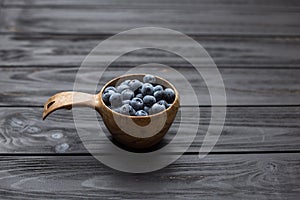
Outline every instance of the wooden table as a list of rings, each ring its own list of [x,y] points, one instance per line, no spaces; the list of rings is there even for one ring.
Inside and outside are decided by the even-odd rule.
[[[0,142],[0,199],[133,199],[300,199],[300,62],[299,56],[300,48],[300,2],[291,0],[283,1],[236,0],[190,1],[186,2],[161,0],[153,2],[145,1],[103,1],[47,0],[43,1],[1,0],[0,5]],[[118,32],[142,26],[159,26],[174,29],[187,34],[202,44],[214,59],[224,79],[228,101],[228,111],[224,130],[212,152],[202,160],[198,159],[198,153],[210,118],[210,105],[205,94],[200,102],[201,120],[197,138],[187,152],[178,160],[164,169],[148,174],[127,174],[110,169],[92,157],[86,150],[76,132],[71,111],[60,111],[53,115],[46,121],[41,120],[43,103],[56,92],[72,90],[76,73],[85,56],[101,41]],[[158,51],[146,50],[130,54],[120,61],[122,67],[129,68],[139,63],[161,62],[190,74],[190,81],[194,81],[192,67],[174,56]],[[116,66],[107,73],[107,80],[117,75],[121,67]],[[200,92],[205,90],[205,85],[194,84],[195,88]],[[104,57],[111,54],[109,50]]]

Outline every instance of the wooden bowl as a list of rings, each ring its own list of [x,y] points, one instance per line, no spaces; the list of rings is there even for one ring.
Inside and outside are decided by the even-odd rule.
[[[153,115],[145,116],[130,116],[121,114],[114,111],[105,104],[102,99],[102,95],[106,87],[110,86],[114,86],[118,83],[120,83],[124,80],[135,79],[142,81],[145,74],[131,74],[118,77],[108,82],[98,94],[94,95],[78,92],[65,92],[59,93],[49,98],[49,99],[44,106],[43,119],[44,119],[55,110],[63,108],[70,109],[74,106],[85,106],[93,108],[101,115],[105,125],[114,138],[121,143],[132,148],[147,148],[152,146],[159,142],[162,139],[169,129],[175,118],[179,108],[180,104],[178,91],[176,89],[173,85],[164,79],[156,76],[156,82],[166,88],[172,88],[175,93],[175,99],[171,106],[162,112]]]

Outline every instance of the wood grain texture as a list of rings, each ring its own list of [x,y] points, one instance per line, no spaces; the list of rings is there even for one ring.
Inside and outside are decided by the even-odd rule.
[[[0,36],[0,67],[27,66],[51,66],[55,67],[60,66],[70,67],[79,66],[92,49],[102,41],[112,36],[108,34],[102,35],[95,34],[87,35],[80,35],[76,34],[72,35],[35,34],[29,33],[28,34],[4,35]],[[269,67],[288,68],[298,68],[300,65],[299,55],[300,47],[300,40],[296,38],[242,37],[236,37],[224,36],[220,37],[208,36],[192,36],[192,38],[201,44],[208,52],[219,68],[228,67],[235,67],[239,68],[244,67],[251,68]],[[189,67],[191,66],[182,58],[166,51],[150,49],[145,49],[126,54],[118,60],[118,66],[130,66],[153,62],[165,64],[172,66]],[[112,47],[106,50],[106,53],[98,55],[97,60],[94,64],[95,66],[103,65],[104,61],[108,61],[121,50],[126,51],[130,50],[124,44],[136,43],[138,39],[135,37],[130,37],[125,40],[118,40],[112,44]],[[177,42],[168,43],[158,37],[155,40],[172,50],[172,51],[183,48],[187,49],[188,55],[195,59],[200,59],[198,54],[192,50],[194,47],[182,42],[175,40]],[[202,67],[206,67],[204,57],[203,62]]]
[[[46,1],[42,2],[34,1],[5,1],[3,5],[2,13],[4,25],[1,32],[17,32],[72,33],[115,33],[133,28],[147,26],[159,26],[178,30],[186,33],[191,34],[240,35],[299,35],[300,28],[299,23],[299,3],[296,1],[280,2],[282,1],[267,2],[239,0],[240,1],[224,1],[217,0],[213,1],[197,1],[181,2],[155,1],[151,3],[148,1],[106,1],[98,3],[95,1]]]
[[[300,126],[300,107],[229,107],[225,124],[223,131],[216,145],[213,150],[214,153],[223,152],[271,152],[279,152],[300,151],[299,146],[300,138],[299,134]],[[26,154],[35,153],[47,154],[52,153],[88,153],[81,142],[83,141],[90,146],[96,143],[88,135],[80,138],[76,130],[73,119],[72,112],[67,110],[60,110],[48,117],[46,121],[42,121],[42,108],[0,108],[0,153],[22,153]],[[182,107],[179,112],[186,112],[185,116],[182,120],[177,116],[169,132],[161,143],[149,150],[160,148],[170,142],[177,132],[180,122],[184,132],[180,132],[183,140],[175,144],[179,147],[187,144],[191,137],[192,127],[191,121],[194,121],[195,116],[193,107]],[[188,152],[193,153],[197,153],[202,143],[207,130],[210,119],[210,108],[200,108],[199,130],[196,137]],[[83,119],[87,124],[94,119],[90,117],[88,108],[80,110]],[[98,129],[91,127],[84,128],[92,133],[97,133]],[[105,152],[101,145],[94,148],[100,152]],[[217,118],[213,125],[219,125],[221,120]],[[104,124],[99,116],[100,124],[103,128]],[[103,139],[96,138],[101,142],[106,143]],[[104,132],[109,135],[108,131],[104,128]]]
[[[89,7],[98,8],[107,8],[110,6],[115,6],[119,8],[123,8],[146,9],[145,7],[156,8],[164,10],[177,9],[187,8],[195,10],[200,9],[206,8],[202,6],[212,6],[216,8],[220,8],[228,6],[231,7],[245,6],[240,4],[247,4],[252,10],[253,8],[268,7],[266,6],[279,8],[280,6],[284,10],[287,8],[295,7],[296,10],[300,6],[299,2],[297,2],[290,0],[283,2],[280,0],[269,0],[263,1],[254,0],[250,1],[244,0],[218,0],[202,1],[200,2],[196,0],[183,1],[177,0],[173,0],[171,4],[169,0],[151,1],[151,2],[144,0],[100,0],[102,1],[94,0],[42,0],[44,1],[36,0],[30,0],[29,2],[26,0],[2,0],[2,5],[5,7],[38,7],[36,8],[45,7],[57,7],[66,9],[75,7],[76,8],[91,8]]]
[[[232,0],[176,1],[161,0],[157,1],[85,0],[0,0],[0,199],[196,199],[300,199],[300,151],[299,147],[300,113],[299,66],[300,1],[289,0],[285,1],[275,0]],[[52,95],[58,92],[72,90],[77,70],[86,55],[101,41],[118,32],[142,26],[160,26],[177,30],[190,35],[205,47],[218,66],[223,77],[229,105],[224,129],[216,145],[210,154],[200,161],[197,155],[210,121],[210,103],[208,91],[203,81],[187,62],[167,52],[148,49],[130,53],[119,59],[104,75],[104,79],[99,82],[98,91],[104,83],[123,73],[132,66],[152,62],[170,65],[186,76],[199,96],[199,103],[195,104],[187,101],[179,111],[188,113],[181,121],[183,127],[182,140],[175,145],[179,147],[186,144],[192,130],[195,108],[200,105],[200,122],[197,136],[187,153],[174,163],[166,168],[153,173],[136,175],[117,172],[105,166],[87,154],[82,142],[92,145],[96,142],[85,135],[80,139],[76,131],[71,111],[61,110],[51,116],[45,121],[41,120],[43,103]],[[104,60],[110,59],[116,52],[126,49],[124,42],[136,42],[134,37],[129,37],[124,41],[120,41],[117,49],[111,48],[86,70],[81,78],[86,88],[85,92],[91,92],[92,81],[98,78],[97,67],[102,65]],[[180,123],[178,116],[171,129],[162,142],[148,151],[155,150],[167,144],[174,136]],[[81,109],[81,115],[88,127],[90,119],[87,109]],[[175,50],[183,47],[192,48],[183,43],[175,42],[168,46]],[[201,66],[207,70],[206,61],[200,57]],[[105,149],[97,145],[96,149],[105,154]],[[182,95],[186,94],[183,87],[178,85]],[[218,126],[221,120],[217,118],[213,125]],[[190,55],[195,58],[200,58],[191,50]],[[94,127],[89,127],[90,133],[96,133]],[[100,118],[100,125],[105,126]]]
[[[209,199],[298,199],[300,193],[299,189],[300,185],[300,161],[299,163],[300,154],[276,154],[254,155],[210,155],[199,161],[198,156],[185,155],[175,162],[162,170],[148,174],[127,174],[115,171],[110,169],[99,162],[92,157],[88,156],[72,157],[74,156],[44,157],[18,157],[2,156],[0,160],[0,193],[4,195],[6,199],[93,199],[97,198],[106,199],[140,199],[142,195],[144,199],[189,199],[187,200]]]
[[[288,70],[282,69],[243,69],[225,68],[220,70],[224,83],[227,94],[227,105],[298,105],[300,98],[299,83],[300,69],[292,69]],[[78,68],[44,68],[46,67],[36,68],[31,67],[27,68],[21,67],[19,68],[2,68],[0,75],[1,100],[0,105],[5,106],[43,106],[49,97],[59,92],[73,90],[74,81]],[[192,68],[177,67],[176,70],[184,75],[190,83],[198,96],[198,103],[191,100],[191,98],[186,98],[180,105],[211,105],[210,101],[210,97],[205,83],[201,76]],[[98,81],[100,76],[98,68],[89,68],[84,70],[79,80],[84,90],[80,92],[94,93],[93,89]],[[118,76],[125,74],[130,68],[126,67],[112,67],[105,72],[97,88],[98,92],[106,82]],[[174,84],[182,97],[188,97],[186,89],[182,83],[182,79],[176,76],[172,76],[167,80]],[[151,73],[159,74],[163,77],[171,72],[153,67]],[[207,73],[211,69],[203,69]],[[212,86],[217,88],[213,82]],[[213,79],[213,76],[207,78]]]

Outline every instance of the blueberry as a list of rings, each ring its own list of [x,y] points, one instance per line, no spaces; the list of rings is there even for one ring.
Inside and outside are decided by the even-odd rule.
[[[156,99],[156,101],[159,101],[163,99],[164,95],[164,91],[156,91],[155,93],[154,91],[154,96]]]
[[[131,100],[134,96],[134,92],[133,91],[129,89],[126,89],[121,92],[122,98],[124,100]]]
[[[136,79],[132,80],[128,83],[129,88],[133,91],[135,91],[140,88],[143,84],[143,83]]]
[[[128,105],[130,104],[126,104],[120,107],[120,113],[126,115],[131,115],[131,116],[135,115],[136,112],[135,111],[132,107],[133,106]]]
[[[167,102],[168,103],[173,103],[173,102],[175,99],[175,94],[174,90],[170,88],[166,88],[164,91],[164,98]]]
[[[155,97],[150,95],[146,95],[143,99],[144,105],[150,107],[155,103],[156,103],[156,101]]]
[[[109,99],[112,94],[115,93],[113,90],[108,90],[106,93],[102,94],[102,99],[104,103],[108,106],[110,105]]]
[[[155,76],[148,74],[143,77],[143,82],[146,83],[156,83],[156,79]]]
[[[119,85],[119,87],[118,85],[116,89],[118,93],[121,93],[123,90],[128,89],[129,89],[129,86],[127,85]]]
[[[111,93],[109,94],[118,93],[112,90],[109,90],[105,93]]]
[[[121,83],[120,85],[128,85],[131,80],[126,80],[122,82]]]
[[[148,83],[146,83],[142,85],[141,92],[143,96],[150,95],[154,94],[153,93],[153,88],[152,84]]]
[[[144,105],[143,104],[143,100],[139,98],[134,98],[130,101],[129,106],[130,104],[133,108],[133,109],[137,110],[141,110],[142,109]]]
[[[150,107],[146,106],[144,106],[144,111],[148,113],[149,114]]]
[[[123,106],[125,104],[129,104],[130,102],[130,100],[123,100],[122,102]]]
[[[137,98],[143,99],[143,95],[140,93],[135,96]]]
[[[166,108],[168,108],[173,104],[168,104],[167,103]]]
[[[159,91],[163,91],[163,87],[160,85],[156,85],[154,88],[154,92]]]
[[[161,100],[157,102],[157,103],[166,107],[166,109],[168,104],[165,100]]]
[[[161,105],[157,103],[156,103],[150,108],[149,113],[150,115],[158,113],[163,111],[164,109],[165,111],[165,106],[163,105]]]
[[[136,112],[135,115],[138,116],[146,116],[149,114],[147,112],[143,110],[140,110]]]
[[[121,94],[117,93],[113,93],[113,95],[112,93],[109,99],[109,101],[112,107],[114,108],[122,106],[122,98]]]
[[[109,87],[105,88],[104,93],[107,93],[109,91],[117,92],[116,88],[112,86],[107,86]]]

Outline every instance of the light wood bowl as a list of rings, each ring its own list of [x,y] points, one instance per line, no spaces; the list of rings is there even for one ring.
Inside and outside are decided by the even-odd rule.
[[[125,145],[132,148],[148,148],[158,143],[168,131],[176,116],[180,105],[179,94],[174,86],[166,80],[160,77],[156,76],[157,83],[167,88],[172,88],[175,93],[175,100],[169,108],[157,114],[146,116],[130,116],[121,114],[114,111],[105,104],[102,99],[102,95],[106,87],[111,86],[115,86],[118,82],[122,82],[122,80],[135,79],[142,81],[144,74],[131,74],[118,77],[108,82],[98,94],[94,95],[78,92],[62,92],[50,97],[44,106],[43,119],[45,119],[48,115],[56,110],[64,108],[69,109],[75,106],[85,106],[93,108],[101,115],[105,125],[111,134],[116,140]]]

